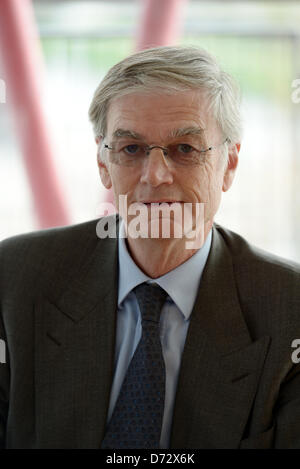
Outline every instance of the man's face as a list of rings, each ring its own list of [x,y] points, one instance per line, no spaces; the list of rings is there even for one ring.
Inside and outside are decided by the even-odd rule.
[[[227,152],[229,156],[229,163],[224,165],[224,158],[225,144],[217,148],[202,154],[201,164],[189,166],[177,166],[168,164],[160,149],[154,148],[144,160],[143,164],[136,167],[129,167],[111,163],[107,156],[106,163],[98,162],[102,181],[107,189],[112,187],[115,199],[117,210],[119,209],[119,195],[127,195],[127,205],[138,202],[153,202],[166,201],[184,203],[204,203],[204,213],[206,226],[210,228],[220,203],[222,190],[227,191],[231,185],[237,164],[239,145],[232,145]],[[149,145],[167,146],[176,143],[196,145],[205,138],[206,148],[220,144],[225,140],[208,108],[208,103],[205,92],[191,90],[167,94],[150,94],[134,93],[112,100],[108,110],[106,143],[110,145],[121,137],[115,137],[116,132],[128,131],[142,136],[142,141]],[[187,135],[179,138],[172,136],[181,129],[190,129],[203,129],[199,135]]]

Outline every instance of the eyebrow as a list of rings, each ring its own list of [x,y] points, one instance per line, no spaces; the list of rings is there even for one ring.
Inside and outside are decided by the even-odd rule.
[[[138,140],[142,140],[146,138],[142,135],[136,132],[119,128],[113,132],[113,137],[116,138],[128,137],[131,138]]]
[[[190,126],[188,127],[180,128],[172,130],[167,137],[168,138],[176,138],[189,135],[202,135],[205,129],[197,126]],[[119,138],[128,137],[137,140],[145,140],[145,136],[134,131],[122,129],[120,128],[113,132],[113,137],[115,138]]]
[[[189,135],[202,135],[205,129],[197,126],[192,126],[188,127],[175,129],[169,134],[169,137],[174,138],[176,138]]]

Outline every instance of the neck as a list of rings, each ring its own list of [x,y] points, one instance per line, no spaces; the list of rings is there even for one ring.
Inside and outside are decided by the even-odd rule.
[[[186,261],[200,249],[205,241],[212,226],[212,222],[205,225],[204,233],[201,237],[201,242],[192,242],[196,247],[189,249],[186,248],[186,243],[191,241],[185,238],[161,239],[163,238],[132,238],[128,236],[127,241],[127,246],[131,256],[140,269],[151,278],[158,278],[177,267]]]

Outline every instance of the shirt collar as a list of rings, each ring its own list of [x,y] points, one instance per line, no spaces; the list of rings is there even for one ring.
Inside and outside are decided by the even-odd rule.
[[[153,279],[143,273],[133,260],[128,251],[125,238],[124,220],[121,220],[119,242],[119,276],[118,307],[129,293],[138,285],[144,282],[152,283],[156,283],[163,288],[181,311],[187,320],[192,312],[203,270],[205,266],[211,246],[212,232],[211,229],[203,246],[192,256],[185,262],[159,278]]]

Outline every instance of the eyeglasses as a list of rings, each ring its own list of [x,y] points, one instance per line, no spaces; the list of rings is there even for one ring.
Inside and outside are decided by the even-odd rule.
[[[205,159],[204,155],[208,152],[230,141],[227,137],[223,142],[218,145],[203,149],[201,143],[196,145],[202,149],[200,149],[186,143],[177,143],[169,145],[165,147],[157,145],[153,145],[149,146],[142,143],[135,143],[123,141],[112,143],[112,147],[104,143],[104,148],[109,149],[110,162],[123,166],[139,166],[145,161],[145,157],[149,155],[154,148],[158,148],[162,150],[164,157],[168,157],[168,161],[171,165],[180,166],[196,166],[201,164]]]

